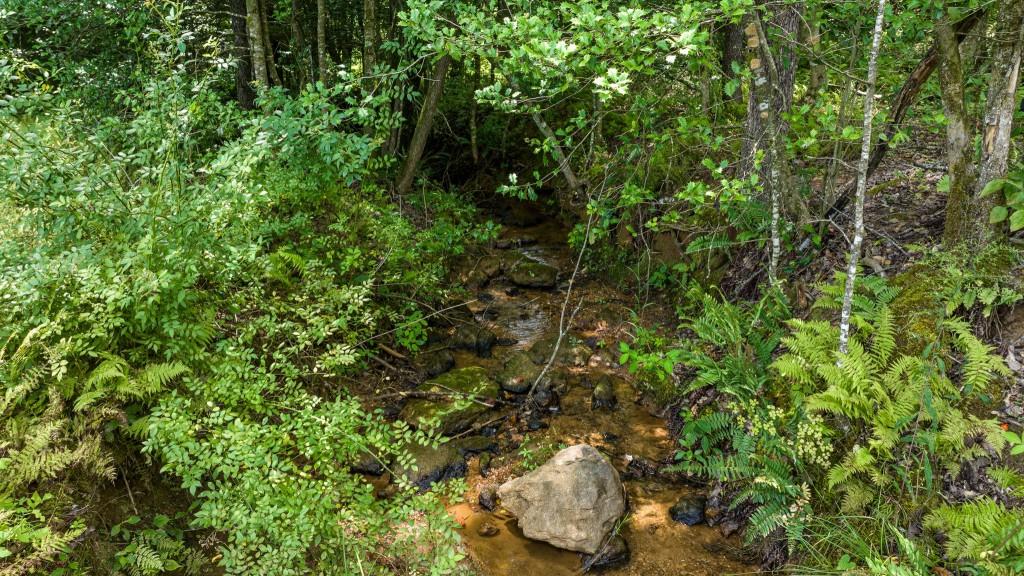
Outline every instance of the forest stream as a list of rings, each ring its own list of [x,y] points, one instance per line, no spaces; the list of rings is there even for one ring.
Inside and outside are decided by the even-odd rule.
[[[643,403],[627,372],[617,365],[617,342],[623,334],[633,298],[600,281],[576,279],[565,314],[567,318],[578,310],[541,385],[543,407],[538,418],[524,417],[521,407],[526,395],[503,394],[506,405],[477,419],[502,422],[493,432],[499,456],[471,456],[466,473],[468,488],[464,502],[449,505],[449,512],[460,525],[465,548],[476,569],[487,575],[536,574],[579,574],[588,558],[583,555],[524,537],[513,518],[498,507],[489,512],[479,504],[479,493],[494,489],[512,477],[524,473],[523,457],[536,458],[538,466],[560,447],[586,443],[600,450],[621,474],[628,500],[627,518],[619,532],[630,548],[628,563],[619,558],[603,574],[683,574],[704,575],[752,572],[755,568],[742,562],[737,538],[725,539],[717,529],[704,525],[689,526],[671,519],[669,509],[680,500],[703,498],[700,490],[659,472],[670,459],[676,445],[666,421],[654,406]],[[527,228],[506,228],[491,257],[506,261],[524,258],[559,269],[555,289],[522,288],[492,265],[488,278],[476,278],[482,286],[469,306],[476,321],[497,335],[499,344],[487,358],[470,351],[455,351],[455,370],[478,365],[492,375],[498,374],[513,355],[527,353],[541,366],[550,359],[575,258],[566,243],[566,230],[551,221]]]

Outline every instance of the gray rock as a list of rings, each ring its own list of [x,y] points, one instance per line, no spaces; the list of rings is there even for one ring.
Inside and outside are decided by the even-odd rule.
[[[611,410],[615,408],[617,404],[617,400],[614,390],[613,381],[611,377],[607,375],[602,375],[597,381],[594,388],[591,399],[591,410],[598,410],[602,409]]]
[[[497,374],[497,380],[500,387],[507,392],[518,394],[527,392],[543,368],[535,364],[531,359],[529,354],[523,351],[517,351],[507,359],[503,367]]]
[[[430,378],[437,376],[446,372],[455,366],[455,361],[454,357],[450,351],[446,349],[443,349],[434,351],[422,353],[416,359],[416,365]]]
[[[433,483],[465,475],[467,468],[465,461],[453,444],[447,443],[434,448],[417,444],[409,444],[406,449],[412,459],[410,465],[398,464],[395,471],[399,477],[403,477],[410,483],[421,489],[428,489]]]
[[[622,485],[617,472],[595,448],[585,444],[580,444],[562,450],[543,465],[528,474],[505,483],[497,491],[503,506],[517,517],[519,526],[526,537],[547,542],[557,547],[592,554],[597,552],[605,538],[625,511],[625,498]]]
[[[679,502],[670,508],[669,513],[672,519],[688,526],[692,526],[698,524],[703,523],[705,519],[704,509],[706,504],[706,498],[699,496],[684,496]]]
[[[484,358],[490,357],[492,349],[497,341],[497,336],[491,331],[483,327],[471,324],[463,324],[458,327],[451,340],[451,344],[453,347],[471,351]]]
[[[495,489],[491,487],[486,487],[481,490],[478,497],[478,504],[484,509],[488,511],[493,511],[497,506],[498,501]]]
[[[551,288],[555,286],[557,282],[558,271],[556,267],[527,259],[525,259],[516,265],[508,272],[508,276],[512,283],[520,287],[533,288]]]
[[[439,395],[438,399],[426,398],[419,398],[408,401],[398,416],[414,426],[419,427],[422,420],[438,419],[441,432],[448,436],[464,431],[472,425],[479,416],[490,409],[485,404],[494,405],[499,392],[497,384],[490,379],[482,367],[468,367],[451,371],[418,386],[415,391]],[[457,398],[473,399],[463,407],[456,409],[453,401]]]

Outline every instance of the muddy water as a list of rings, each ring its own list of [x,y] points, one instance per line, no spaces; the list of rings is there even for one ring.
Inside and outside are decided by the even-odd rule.
[[[591,345],[588,353],[576,354],[553,365],[553,374],[568,382],[557,411],[548,414],[545,428],[526,433],[524,424],[515,420],[512,407],[499,433],[505,448],[494,460],[486,477],[481,475],[477,458],[470,461],[465,501],[448,507],[460,526],[466,551],[477,572],[488,576],[579,575],[583,563],[580,555],[525,538],[513,519],[502,511],[488,512],[476,505],[479,492],[525,472],[518,446],[525,441],[539,464],[561,446],[588,443],[605,453],[623,477],[629,500],[628,517],[620,532],[629,545],[631,558],[628,564],[601,572],[612,575],[714,575],[750,573],[757,569],[737,560],[738,541],[724,539],[717,530],[704,526],[687,527],[670,519],[668,509],[682,497],[697,490],[685,485],[626,473],[631,461],[663,462],[671,455],[676,445],[663,420],[643,405],[627,374],[614,363],[616,344],[624,335],[632,298],[613,289],[606,281],[582,276],[574,288],[573,302],[582,297],[581,312],[575,317],[566,346],[586,351],[579,343],[585,341]],[[495,278],[482,289],[471,306],[477,320],[503,337],[516,340],[514,345],[495,348],[492,358],[482,359],[470,353],[456,353],[457,367],[477,365],[496,372],[513,350],[526,349],[542,338],[556,335],[568,277],[574,264],[565,242],[565,231],[551,222],[531,229],[507,229],[503,238],[511,248],[496,251],[503,258],[514,257],[513,251],[560,269],[560,284],[556,290],[532,290],[513,287],[504,277]],[[613,411],[591,410],[592,381],[603,374],[611,376],[618,403]],[[499,530],[494,536],[481,536],[481,526],[489,523]]]

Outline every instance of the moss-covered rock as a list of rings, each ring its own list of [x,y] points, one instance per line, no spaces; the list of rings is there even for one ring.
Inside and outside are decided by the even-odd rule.
[[[505,391],[516,394],[526,393],[542,371],[542,367],[534,363],[529,354],[524,351],[517,351],[507,359],[503,367],[498,373],[497,378],[499,386]]]
[[[942,321],[944,307],[938,288],[942,280],[937,271],[924,265],[915,265],[892,279],[892,285],[900,290],[889,306],[893,315],[899,336],[897,342],[899,351],[905,354],[916,355],[922,352],[926,346],[939,338],[939,326]]]
[[[465,430],[496,401],[499,391],[498,386],[482,367],[468,367],[452,371],[425,382],[416,388],[417,392],[426,393],[437,398],[417,398],[409,401],[400,413],[399,417],[414,426],[420,426],[421,422],[437,420],[440,431],[446,435],[451,435]]]
[[[556,267],[526,259],[522,261],[509,271],[508,275],[510,280],[515,284],[522,287],[533,288],[551,288],[555,286],[557,281],[558,271]]]

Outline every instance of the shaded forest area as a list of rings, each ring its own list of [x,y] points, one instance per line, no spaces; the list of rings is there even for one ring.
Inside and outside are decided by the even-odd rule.
[[[4,0],[0,11],[0,574],[503,574],[507,573],[716,574],[756,571],[892,576],[1024,574],[1024,90],[1024,0],[240,0]],[[540,473],[569,446],[593,444],[629,502],[586,550],[532,535],[522,512],[517,527],[494,501],[510,480]]]

